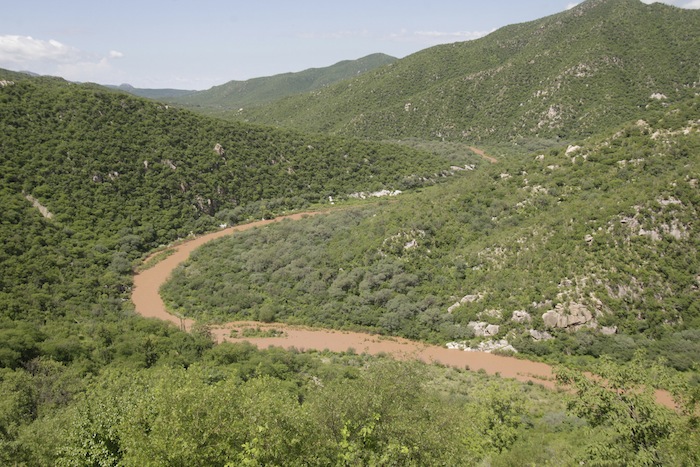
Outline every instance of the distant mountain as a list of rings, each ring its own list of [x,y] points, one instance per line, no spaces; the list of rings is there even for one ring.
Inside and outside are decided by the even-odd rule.
[[[287,73],[266,77],[256,78],[244,81],[232,81],[205,91],[190,93],[180,96],[163,96],[158,98],[189,107],[197,107],[205,113],[216,112],[233,109],[237,111],[242,107],[267,103],[293,95],[312,91],[354,77],[395,62],[396,58],[383,54],[377,53],[355,60],[345,60],[328,67],[320,68],[313,68],[294,73]]]
[[[105,86],[109,88],[124,91],[136,96],[152,99],[160,99],[175,98],[195,93],[198,91],[191,90],[167,89],[136,88],[129,84],[122,84],[118,86]]]
[[[235,109],[227,116],[311,131],[355,135],[372,138],[419,138],[478,141],[515,140],[525,138],[569,139],[594,134],[625,121],[646,107],[671,103],[697,92],[700,57],[700,10],[685,10],[657,3],[648,5],[636,0],[588,0],[569,10],[535,21],[505,27],[481,39],[432,47],[348,81],[256,108]]]

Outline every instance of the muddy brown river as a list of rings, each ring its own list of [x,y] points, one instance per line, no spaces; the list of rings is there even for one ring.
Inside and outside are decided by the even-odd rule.
[[[524,382],[531,381],[550,388],[555,387],[551,365],[510,357],[500,356],[482,352],[466,352],[395,337],[388,337],[352,332],[294,326],[278,323],[233,322],[213,327],[212,332],[217,342],[247,341],[262,349],[271,346],[309,350],[343,352],[351,349],[356,352],[374,355],[382,353],[401,359],[413,359],[476,371],[482,370],[489,374],[518,380]],[[202,245],[214,239],[288,219],[298,220],[304,217],[321,214],[323,212],[309,212],[289,215],[228,228],[185,241],[170,248],[175,252],[153,266],[135,275],[132,297],[136,312],[144,317],[161,319],[188,330],[195,321],[174,316],[167,311],[159,292],[160,286],[167,281],[174,269],[189,257],[190,253]],[[247,327],[276,330],[283,332],[280,337],[263,337],[230,338],[232,330],[241,330]],[[668,394],[658,393],[659,401],[673,408],[673,402]]]

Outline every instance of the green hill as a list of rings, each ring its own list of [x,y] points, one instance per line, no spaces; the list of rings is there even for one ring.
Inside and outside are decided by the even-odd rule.
[[[699,208],[700,152],[697,13],[626,0],[588,1],[569,11],[531,23],[507,27],[480,41],[433,48],[305,97],[280,100],[278,122],[321,131],[313,134],[244,122],[227,122],[100,87],[0,71],[0,465],[699,465],[700,437],[697,415],[700,312]],[[162,290],[171,309],[203,319],[255,318],[347,328],[473,347],[504,338],[522,354],[598,372],[606,387],[560,367],[558,378],[575,383],[576,391],[552,391],[460,369],[347,353],[258,350],[248,343],[213,345],[210,327],[200,322],[189,331],[135,315],[130,300],[133,270],[147,254],[161,245],[206,230],[384,188],[410,189],[394,202],[350,205],[337,212],[210,243],[183,266]],[[673,388],[680,404],[674,412],[655,403],[654,387]],[[485,163],[466,150],[481,138],[498,163]],[[327,134],[323,131],[404,140],[405,146]],[[544,141],[550,149],[528,153]]]
[[[396,59],[387,55],[377,53],[355,60],[345,60],[328,67],[320,68],[313,68],[294,73],[287,73],[266,77],[256,78],[244,81],[232,81],[205,91],[200,91],[177,97],[164,96],[159,99],[195,109],[203,113],[216,115],[226,110],[238,111],[242,108],[259,105],[282,99],[289,96],[313,91],[347,79],[353,78],[377,68],[393,63]]]
[[[163,88],[165,89],[140,88],[136,88],[128,84],[122,84],[118,86],[106,86],[109,88],[124,91],[130,94],[141,97],[152,99],[163,99],[161,100],[176,98],[198,92],[193,90],[186,90]]]
[[[307,135],[247,124],[222,122],[164,105],[105,90],[97,86],[76,85],[56,79],[38,78],[20,80],[1,88],[0,114],[3,184],[16,192],[34,197],[54,214],[53,221],[75,231],[77,235],[112,236],[118,233],[141,235],[146,231],[150,246],[227,222],[237,222],[251,216],[261,218],[275,212],[357,192],[402,189],[425,177],[430,178],[449,167],[449,163],[426,153],[402,147],[349,139]]]
[[[700,11],[680,9],[661,4],[646,5],[637,0],[588,0],[569,10],[535,21],[505,27],[481,39],[430,48],[356,78],[310,93],[285,99],[266,106],[228,113],[228,117],[313,131],[386,139],[413,137],[428,139],[483,141],[542,139],[566,140],[596,133],[634,118],[641,109],[658,102],[671,103],[697,92],[698,66],[700,59]]]
[[[650,113],[651,120],[633,122],[602,138],[592,138],[576,146],[501,162],[404,198],[394,205],[320,218],[220,241],[202,248],[191,262],[181,268],[163,290],[171,309],[203,319],[256,319],[263,311],[278,320],[333,327],[349,327],[441,343],[466,340],[470,345],[506,338],[521,351],[558,359],[567,354],[595,356],[609,354],[620,360],[630,360],[637,348],[646,349],[652,357],[662,355],[677,369],[688,370],[700,357],[699,231],[698,226],[700,160],[699,98],[682,105]],[[485,336],[472,323],[495,326]]]
[[[17,344],[11,339],[0,342],[0,366],[16,368],[41,355],[67,362],[89,350],[70,337],[76,332],[93,333],[97,322],[129,321],[125,328],[141,326],[130,317],[129,299],[133,261],[158,246],[197,233],[253,218],[270,217],[287,210],[303,208],[333,196],[429,183],[447,163],[430,154],[403,147],[341,138],[314,136],[244,124],[227,123],[90,85],[77,85],[54,78],[35,78],[0,71],[0,194],[3,207],[0,220],[0,270],[0,332],[26,334],[27,329],[35,330]],[[72,329],[77,321],[91,328]]]

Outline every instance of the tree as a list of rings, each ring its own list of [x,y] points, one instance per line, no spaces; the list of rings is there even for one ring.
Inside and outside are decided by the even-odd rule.
[[[659,363],[650,365],[642,352],[637,352],[630,363],[618,366],[607,356],[601,357],[593,377],[577,371],[562,368],[558,370],[556,376],[558,383],[572,390],[574,394],[568,402],[568,409],[573,415],[586,419],[592,429],[606,429],[610,435],[604,441],[593,443],[588,448],[588,461],[594,465],[662,465],[667,455],[662,447],[669,446],[668,441],[677,435],[682,423],[689,421],[687,412],[683,418],[657,402],[654,387],[658,384],[672,381],[669,372]]]

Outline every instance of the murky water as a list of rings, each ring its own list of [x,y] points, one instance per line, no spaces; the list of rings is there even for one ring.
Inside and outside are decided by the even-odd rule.
[[[531,381],[550,388],[555,387],[551,365],[510,357],[500,356],[482,352],[465,352],[394,337],[385,337],[361,333],[292,326],[279,323],[233,322],[211,329],[218,342],[229,341],[248,341],[260,348],[272,346],[302,350],[326,350],[342,352],[352,349],[358,353],[376,354],[385,353],[401,359],[415,359],[475,371],[482,370],[491,375],[497,375],[525,382]],[[287,219],[294,220],[322,213],[312,212],[295,214],[220,230],[182,243],[173,247],[174,253],[150,268],[135,275],[132,298],[137,313],[145,317],[166,320],[189,331],[194,320],[181,318],[168,313],[158,291],[176,267],[188,258],[191,252],[203,244],[220,237]],[[284,333],[279,337],[230,337],[232,329],[241,330],[247,327],[259,327],[263,330],[274,329]],[[667,393],[658,392],[657,399],[666,406],[673,407],[673,401]]]

